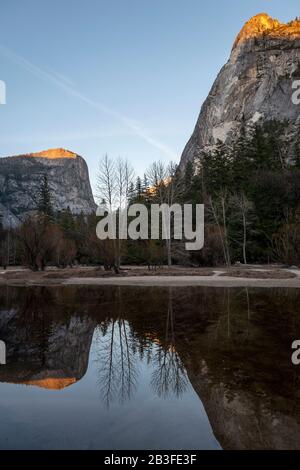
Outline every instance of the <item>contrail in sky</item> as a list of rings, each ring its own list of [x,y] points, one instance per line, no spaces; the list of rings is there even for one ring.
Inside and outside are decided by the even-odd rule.
[[[167,146],[161,142],[155,139],[136,122],[116,111],[99,102],[95,102],[72,86],[71,81],[67,78],[63,77],[56,73],[50,73],[42,69],[26,59],[7,48],[0,45],[0,54],[8,58],[8,59],[21,66],[29,72],[42,79],[52,83],[70,95],[85,103],[91,107],[110,116],[111,116],[120,121],[137,136],[145,141],[149,144],[162,152],[169,158],[177,161],[178,155]]]

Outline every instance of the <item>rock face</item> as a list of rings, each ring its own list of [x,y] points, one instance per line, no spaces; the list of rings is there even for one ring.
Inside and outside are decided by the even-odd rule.
[[[1,339],[6,345],[6,365],[2,365],[0,369],[0,382],[7,382],[34,386],[54,390],[60,390],[77,382],[84,376],[87,370],[91,344],[96,323],[93,319],[85,315],[67,314],[55,302],[51,291],[38,289],[37,291],[28,291],[20,296],[14,291],[18,301],[14,297],[7,309],[0,307],[0,325]],[[25,305],[30,302],[30,309]],[[40,303],[39,299],[43,299]]]
[[[194,131],[182,154],[181,167],[205,150],[211,149],[219,140],[229,144],[235,141],[239,135],[242,124],[247,125],[274,119],[279,121],[288,120],[287,132],[292,136],[299,127],[300,119],[300,105],[293,104],[292,97],[295,92],[293,88],[293,83],[300,78],[300,20],[296,20],[284,25],[266,14],[262,13],[250,19],[244,26],[236,39],[228,62],[221,70],[206,100],[203,105]]]
[[[4,220],[4,225],[10,224],[15,225],[28,213],[35,210],[37,205],[36,199],[41,183],[43,176],[47,175],[49,186],[51,190],[53,207],[57,211],[69,208],[73,214],[78,214],[82,212],[85,214],[92,213],[96,206],[93,197],[89,179],[88,169],[85,160],[80,156],[72,152],[62,149],[51,149],[42,152],[4,158],[0,158],[0,210]]]

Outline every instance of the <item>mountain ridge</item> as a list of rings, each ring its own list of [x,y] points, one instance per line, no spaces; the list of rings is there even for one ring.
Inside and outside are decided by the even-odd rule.
[[[278,20],[273,18],[266,13],[259,13],[251,18],[246,22],[236,38],[233,45],[233,49],[238,46],[242,42],[254,38],[258,38],[267,35],[273,37],[296,36],[300,35],[300,20],[296,19],[291,21],[287,23],[282,23]]]
[[[78,157],[84,158],[78,154],[71,151],[67,149],[61,148],[49,148],[51,149],[44,150],[37,152],[27,153],[23,154],[11,155],[0,157],[3,158],[18,158],[22,157],[31,158],[37,158],[54,159],[58,159],[73,158],[74,159]]]
[[[15,226],[29,214],[36,210],[36,202],[34,195],[38,194],[42,179],[46,174],[52,197],[54,211],[61,211],[69,208],[73,214],[89,214],[94,212],[96,208],[90,183],[88,168],[84,158],[75,153],[64,149],[58,148],[32,153],[0,158],[0,210],[2,214],[4,227],[11,223]]]
[[[222,68],[201,108],[200,114],[191,137],[185,147],[181,157],[180,165],[183,169],[188,162],[200,156],[202,151],[208,151],[213,149],[219,141],[229,145],[233,143],[239,138],[242,126],[249,126],[262,123],[267,120],[288,121],[287,133],[292,136],[299,132],[300,116],[299,106],[295,106],[292,101],[293,90],[293,81],[300,77],[300,21],[297,19],[285,25],[265,14],[259,14],[249,20],[245,24],[236,38],[228,61]]]

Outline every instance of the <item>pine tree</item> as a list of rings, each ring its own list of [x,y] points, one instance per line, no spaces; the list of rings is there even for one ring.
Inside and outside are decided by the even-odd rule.
[[[213,151],[203,154],[201,163],[202,167],[204,184],[206,193],[211,195],[217,193],[223,189],[232,186],[232,150],[222,142],[218,141]]]
[[[252,142],[253,138],[254,128],[250,126],[243,125],[239,136],[233,147],[232,152],[232,189],[238,192],[242,191],[246,191],[251,183],[251,178],[255,169],[254,162],[254,155]]]
[[[142,185],[141,178],[139,177],[137,177],[136,181],[136,185],[135,189],[136,193],[136,197],[139,201],[141,199],[142,195]]]
[[[48,180],[47,176],[45,175],[44,174],[41,186],[39,190],[38,199],[38,211],[42,214],[46,216],[51,218],[53,215],[52,199],[51,195],[51,191],[49,187]]]
[[[67,209],[63,210],[60,215],[60,225],[64,232],[69,233],[75,230],[75,223],[74,218],[69,206],[68,205]]]

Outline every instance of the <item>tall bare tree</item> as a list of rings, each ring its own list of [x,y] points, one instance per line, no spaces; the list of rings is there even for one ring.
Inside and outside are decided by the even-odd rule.
[[[228,267],[231,265],[231,261],[229,245],[228,232],[228,222],[227,218],[228,200],[228,193],[226,189],[222,189],[217,196],[214,197],[214,199],[209,195],[209,208],[212,214],[214,221],[218,228],[219,235],[223,250],[225,262]]]
[[[97,176],[97,183],[96,188],[97,192],[96,196],[100,203],[105,203],[105,204],[111,212],[115,208],[116,198],[116,182],[117,178],[116,167],[115,162],[106,154],[100,161]]]
[[[167,165],[160,161],[153,163],[148,170],[147,174],[147,178],[150,184],[153,202],[160,204],[166,204],[170,207],[179,200],[182,192],[182,188],[180,175],[177,171],[177,165],[173,162],[171,162]],[[172,266],[172,233],[170,233],[170,238],[165,241],[167,254],[168,266]]]
[[[134,171],[129,162],[125,159],[120,158],[116,160],[111,159],[107,154],[100,160],[97,176],[97,198],[102,205],[103,203],[110,212],[117,212],[120,216],[120,211],[126,209],[128,204],[130,191],[129,190],[134,177]],[[119,233],[117,239],[113,241],[115,260],[115,270],[118,271],[121,263],[122,245],[122,241]]]

